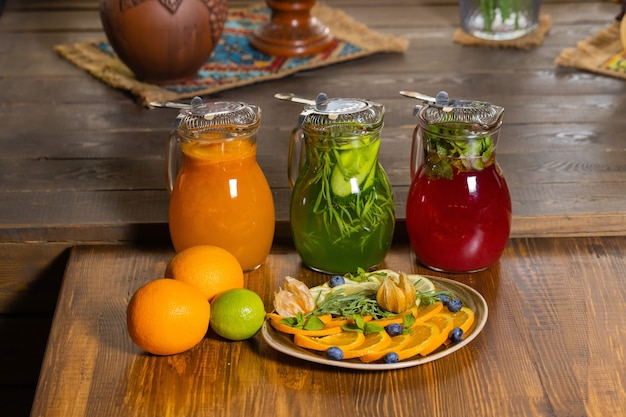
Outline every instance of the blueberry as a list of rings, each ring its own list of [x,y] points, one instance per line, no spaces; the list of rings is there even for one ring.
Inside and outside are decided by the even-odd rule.
[[[343,276],[339,275],[335,275],[331,277],[330,282],[330,287],[333,287],[344,284],[345,282],[345,280]]]
[[[386,328],[386,330],[389,336],[395,336],[399,335],[403,333],[403,327],[401,324],[393,323],[389,324]]]
[[[344,355],[343,350],[337,347],[329,347],[331,348],[327,349],[326,353],[329,359],[336,360],[342,360]]]
[[[388,352],[383,358],[383,362],[389,364],[396,363],[399,361],[399,357],[397,353],[393,352]]]
[[[445,294],[439,294],[438,297],[440,302],[441,302],[445,305],[449,304],[450,298],[448,295]]]
[[[457,327],[452,329],[450,333],[449,338],[451,342],[456,343],[461,341],[463,337],[463,330]]]
[[[460,311],[463,305],[461,300],[457,298],[454,298],[449,301],[447,306],[449,311],[454,313]]]

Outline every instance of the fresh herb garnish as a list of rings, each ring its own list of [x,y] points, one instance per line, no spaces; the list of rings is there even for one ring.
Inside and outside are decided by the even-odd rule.
[[[345,196],[340,196],[333,192],[333,187],[331,182],[335,168],[344,173],[350,173],[354,168],[344,166],[343,158],[339,155],[341,145],[337,143],[337,139],[330,137],[324,146],[318,146],[311,150],[311,155],[315,161],[315,176],[310,180],[311,184],[318,184],[319,192],[313,203],[313,212],[322,216],[324,226],[328,235],[337,237],[332,243],[337,244],[343,240],[352,240],[354,235],[359,236],[360,244],[362,248],[366,247],[369,239],[376,234],[372,233],[363,234],[364,229],[373,231],[388,224],[389,220],[395,218],[395,208],[390,187],[388,181],[384,180],[384,172],[378,170],[377,155],[363,184],[357,184],[361,188]],[[378,146],[380,140],[376,138],[369,139],[369,143],[364,137],[361,147],[356,147],[340,152],[350,152],[356,155],[367,152],[368,147]],[[377,154],[377,149],[372,153]]]
[[[279,322],[291,327],[306,330],[319,330],[324,328],[324,323],[317,316],[309,314],[305,316],[301,313],[299,311],[295,317],[288,317],[284,318]]]
[[[420,301],[419,305],[427,306],[435,302],[440,301],[439,296],[443,294],[449,296],[452,294],[450,291],[441,291],[437,292],[429,291],[427,292],[417,292],[417,296]]]
[[[363,332],[365,335],[373,333],[380,332],[385,330],[383,326],[374,323],[366,322],[362,316],[356,315],[353,318],[353,323],[349,323],[341,326],[344,331]]]
[[[427,148],[425,168],[425,173],[435,178],[441,178],[452,179],[455,172],[464,172],[474,170],[481,170],[495,163],[494,144],[489,136],[477,136],[475,132],[468,131],[467,125],[451,123],[432,124],[423,133]]]
[[[353,281],[360,282],[366,282],[370,280],[369,277],[373,276],[377,276],[383,278],[387,276],[387,273],[383,271],[376,271],[368,273],[362,268],[358,266],[356,274],[348,273],[344,275],[346,279],[347,278]]]
[[[403,334],[408,334],[410,333],[410,329],[414,324],[416,321],[415,315],[414,317],[413,314],[408,314],[403,317],[403,325],[404,331],[403,329]]]
[[[513,13],[515,16],[515,29],[519,28],[520,7],[525,7],[525,5],[517,0],[501,0],[497,1],[491,0],[480,0],[480,8],[484,23],[484,30],[489,32],[493,30],[493,24],[498,14],[497,11],[499,8],[502,22],[508,20]]]
[[[378,304],[376,300],[376,292],[368,290],[364,290],[357,293],[345,295],[340,291],[332,293],[324,300],[319,304],[317,309],[311,314],[319,315],[330,314],[334,317],[339,317],[348,318],[356,316],[371,316],[376,319],[390,316],[396,314],[382,309]]]

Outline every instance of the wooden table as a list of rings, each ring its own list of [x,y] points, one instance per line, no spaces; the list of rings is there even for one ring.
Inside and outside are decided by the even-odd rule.
[[[321,90],[333,96],[362,96],[384,104],[387,112],[380,157],[394,188],[399,235],[389,263],[421,271],[402,244],[404,205],[409,183],[409,141],[415,122],[411,115],[414,102],[397,94],[401,90],[416,90],[431,94],[445,89],[454,97],[489,100],[506,108],[498,160],[507,178],[513,201],[513,239],[499,268],[461,279],[479,283],[484,279],[500,283],[485,294],[493,309],[488,328],[466,351],[447,358],[444,363],[462,361],[450,371],[439,363],[395,373],[361,374],[313,367],[313,372],[290,361],[281,369],[278,355],[265,347],[246,351],[250,344],[220,345],[226,355],[258,353],[270,357],[265,366],[283,381],[281,395],[307,390],[320,407],[330,407],[332,396],[340,396],[344,413],[354,413],[354,403],[362,414],[387,407],[398,415],[406,411],[393,408],[390,401],[407,392],[403,380],[413,380],[421,394],[410,400],[414,410],[422,411],[422,398],[437,414],[441,403],[455,403],[467,385],[494,396],[492,401],[481,396],[463,398],[470,406],[459,405],[455,414],[490,416],[514,406],[511,395],[523,404],[507,415],[619,415],[624,413],[624,384],[611,370],[623,371],[624,354],[617,336],[624,337],[604,315],[623,311],[623,238],[626,234],[626,151],[624,147],[626,83],[618,79],[554,65],[554,59],[564,49],[610,25],[620,6],[607,0],[544,0],[542,9],[552,17],[552,29],[541,47],[526,51],[463,47],[450,40],[458,24],[458,0],[325,0],[376,31],[409,39],[409,50],[403,54],[382,54],[297,74],[282,79],[218,93],[212,98],[253,102],[265,112],[259,136],[258,158],[276,198],[278,243],[267,266],[273,268],[262,290],[265,301],[284,273],[295,268],[311,280],[320,279],[299,268],[296,254],[279,242],[288,235],[288,187],[286,173],[288,135],[301,108],[273,99],[279,90],[312,97]],[[102,311],[90,311],[114,319],[131,289],[159,269],[152,262],[168,257],[167,210],[168,196],[163,179],[165,142],[176,114],[174,110],[148,110],[137,104],[129,94],[109,87],[55,54],[53,46],[103,37],[97,0],[0,0],[0,126],[0,356],[0,400],[7,415],[27,415],[33,398],[47,337],[59,292],[62,300],[57,317],[67,313],[69,297],[93,291],[91,287],[74,286],[77,268],[89,261],[124,274],[109,291],[121,291]],[[61,379],[51,359],[65,340],[54,330],[34,407],[53,416],[71,394],[76,403],[76,416],[104,406],[132,408],[130,403],[99,404],[102,386],[92,382],[88,364],[107,370],[111,360],[108,342],[115,342],[126,367],[137,354],[119,332],[99,347],[93,338],[77,340],[84,352],[55,358],[72,362],[73,383]],[[561,310],[539,310],[553,327],[539,327],[547,345],[548,333],[564,326],[566,339],[551,343],[546,356],[531,357],[533,318],[522,314],[529,283],[562,286],[546,289],[568,300],[577,299],[574,289],[586,284],[585,290],[611,294],[605,299],[584,296],[586,314],[571,322]],[[216,414],[226,414],[227,406],[250,410],[253,399],[263,411],[272,408],[274,394],[251,393],[243,401],[237,392],[247,375],[221,373],[214,378],[231,377],[233,392],[219,386]],[[518,383],[498,369],[492,381],[484,377],[491,363],[512,351],[521,357],[508,373],[523,372]],[[326,382],[339,375],[344,377],[340,390],[324,395]],[[503,327],[512,338],[509,345],[491,345]],[[128,390],[127,372],[107,375]],[[60,288],[71,247],[72,257],[64,287]],[[261,0],[230,0],[231,8]],[[389,388],[381,379],[389,377],[395,394],[383,395]],[[522,333],[514,333],[510,318],[515,316]],[[478,355],[483,361],[467,362],[467,355]],[[82,245],[97,245],[89,255]],[[156,242],[163,249],[155,250],[145,245]],[[83,278],[97,281],[88,270]],[[580,283],[576,278],[586,276],[591,280]],[[260,386],[255,378],[248,390]],[[185,384],[205,383],[193,378]],[[351,400],[353,390],[363,394]],[[374,379],[367,387],[362,378]],[[87,316],[84,326],[94,326]],[[603,388],[607,399],[599,400]]]
[[[125,309],[131,293],[148,280],[160,277],[173,252],[169,248],[81,246],[73,250],[59,300],[32,413],[32,417],[161,416],[340,416],[344,415],[408,417],[417,415],[440,416],[617,416],[626,414],[626,371],[623,318],[626,305],[626,238],[540,238],[511,240],[499,264],[480,273],[456,275],[452,278],[476,288],[486,299],[490,314],[483,332],[467,346],[439,360],[411,368],[387,371],[347,370],[301,361],[271,349],[258,334],[248,341],[226,342],[211,332],[195,349],[175,356],[160,357],[144,354],[129,339],[125,326]],[[319,284],[328,277],[301,267],[298,256],[288,244],[276,244],[264,267],[246,275],[246,286],[261,295],[269,311],[274,292],[279,288],[285,275],[297,276],[309,285]],[[406,243],[400,242],[390,251],[384,266],[397,270],[443,276],[418,267]]]

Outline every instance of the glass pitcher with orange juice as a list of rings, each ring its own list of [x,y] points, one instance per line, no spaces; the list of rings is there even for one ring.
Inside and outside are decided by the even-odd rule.
[[[180,110],[168,144],[168,153],[166,178],[171,192],[169,208],[169,229],[172,242],[177,252],[189,247],[202,244],[219,246],[231,252],[239,261],[244,271],[252,270],[260,266],[269,254],[275,230],[275,215],[273,197],[267,181],[256,159],[256,135],[260,122],[260,109],[256,106],[238,102],[204,102],[196,96],[191,103],[191,107]]]

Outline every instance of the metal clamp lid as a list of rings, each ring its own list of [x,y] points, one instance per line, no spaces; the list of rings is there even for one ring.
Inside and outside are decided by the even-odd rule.
[[[260,122],[260,109],[256,106],[241,102],[224,101],[212,102],[205,102],[199,97],[194,97],[189,107],[181,109],[177,118],[176,128],[181,130],[192,136],[199,136],[207,131],[223,132],[227,135],[231,134],[235,135],[257,129]]]
[[[308,127],[314,129],[325,129],[329,126],[345,125],[346,129],[370,130],[382,127],[382,122],[384,114],[384,107],[377,103],[361,99],[353,98],[329,98],[325,93],[321,93],[316,96],[315,104],[306,104],[299,117],[299,125]],[[350,127],[345,124],[354,124]]]
[[[400,94],[410,97],[419,99],[423,101],[423,105],[417,105],[413,112],[414,116],[418,116],[423,124],[429,125],[445,123],[449,123],[466,124],[472,127],[472,130],[490,130],[497,128],[501,125],[504,108],[487,102],[466,100],[450,99],[448,93],[444,91],[439,92],[436,97],[431,97],[420,93],[401,91]]]

